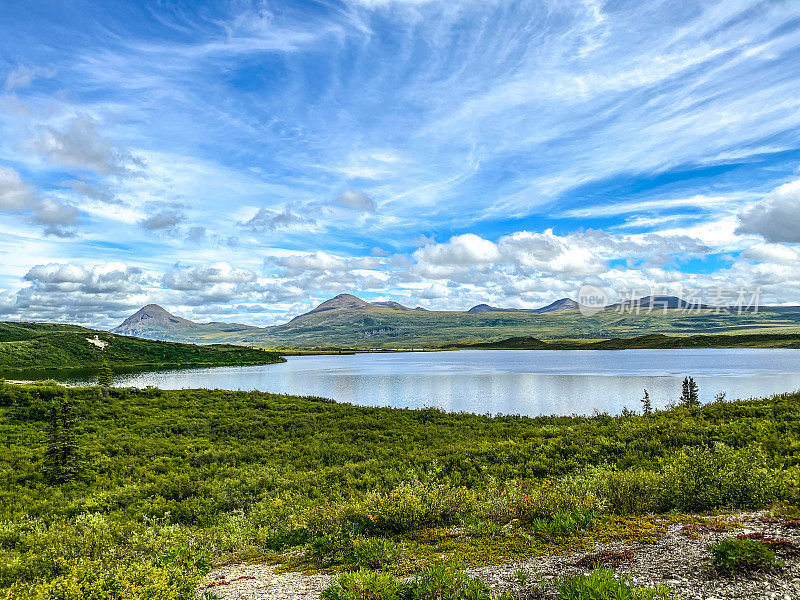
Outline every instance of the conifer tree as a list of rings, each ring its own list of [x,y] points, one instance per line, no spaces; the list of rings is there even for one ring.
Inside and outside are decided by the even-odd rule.
[[[61,438],[60,449],[62,469],[62,477],[64,481],[73,481],[78,477],[79,469],[78,446],[75,431],[75,420],[72,411],[72,407],[68,400],[65,399],[62,404],[61,411]]]
[[[644,396],[642,400],[643,410],[643,414],[647,415],[652,413],[652,406],[648,392],[645,388],[644,392]]]
[[[696,407],[700,406],[699,395],[699,389],[696,383],[692,377],[687,377],[683,380],[682,387],[682,392],[680,402],[682,405],[690,407]]]
[[[75,422],[69,400],[63,399],[59,408],[55,403],[51,408],[48,419],[48,445],[46,449],[44,461],[44,472],[46,480],[52,484],[62,484],[77,479],[80,467],[77,442],[75,434]]]
[[[104,360],[99,370],[97,384],[102,387],[109,387],[113,385],[113,374],[106,360]]]
[[[44,463],[44,472],[46,480],[51,483],[56,483],[60,482],[61,476],[61,453],[60,449],[61,429],[61,423],[56,405],[52,405],[50,409],[48,419],[48,428],[47,432],[48,440],[48,444],[45,452]]]

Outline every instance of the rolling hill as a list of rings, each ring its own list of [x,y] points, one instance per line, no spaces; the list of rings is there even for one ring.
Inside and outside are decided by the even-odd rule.
[[[0,375],[11,375],[16,372],[35,369],[77,369],[96,368],[106,361],[112,368],[186,366],[213,366],[266,364],[284,361],[278,354],[236,345],[198,345],[149,340],[90,329],[72,325],[0,322]]]
[[[688,303],[676,297],[645,297],[640,312],[621,310],[613,306],[592,316],[583,315],[572,300],[563,299],[540,309],[518,310],[473,307],[470,311],[433,311],[412,309],[396,303],[370,302],[344,293],[281,325],[262,328],[232,323],[196,323],[177,317],[154,305],[146,306],[111,332],[124,334],[133,333],[146,338],[194,343],[227,343],[279,348],[323,347],[374,348],[426,348],[500,341],[516,337],[532,337],[543,340],[569,339],[595,340],[657,334],[676,335],[750,333],[800,334],[800,307],[762,307],[762,311],[727,314],[707,306],[698,306],[687,312]]]

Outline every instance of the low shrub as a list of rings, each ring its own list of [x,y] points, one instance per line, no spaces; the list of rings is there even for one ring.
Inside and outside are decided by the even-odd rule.
[[[471,578],[460,569],[451,565],[436,565],[427,568],[416,576],[410,586],[409,600],[488,600],[492,598],[489,587],[476,578]]]
[[[399,581],[395,576],[379,571],[360,570],[356,572],[341,574],[330,584],[324,589],[321,596],[323,600],[404,600],[407,596],[407,585]]]
[[[352,552],[353,562],[357,567],[378,570],[393,562],[400,553],[400,549],[396,543],[386,539],[377,538],[375,539],[364,539],[355,541]]]
[[[598,568],[588,575],[566,576],[558,580],[555,585],[557,592],[556,600],[666,600],[674,598],[671,589],[666,586],[660,586],[653,588],[635,587],[627,576],[616,579],[614,569],[604,568]]]
[[[7,590],[7,595],[0,594],[0,598],[10,599],[23,598],[30,600],[107,600],[111,598],[118,600],[183,600],[194,596],[199,573],[186,570],[175,564],[161,565],[146,562],[128,564],[120,563],[110,564],[99,561],[82,561],[64,564],[63,572],[50,580],[30,583],[18,582]]]
[[[533,486],[526,484],[511,485],[501,491],[490,508],[490,517],[505,523],[515,518],[521,523],[527,525],[543,519],[551,519],[556,515],[591,513],[601,507],[598,498],[590,491],[577,489],[571,485],[571,479],[559,481],[545,480]]]
[[[734,537],[730,537],[709,546],[708,550],[712,557],[713,564],[717,571],[726,574],[732,574],[751,571],[771,571],[782,567],[782,563],[776,559],[775,552],[765,544],[755,539]]]
[[[361,570],[353,573],[346,573],[337,577],[322,593],[323,600],[492,600],[490,589],[477,578],[471,578],[459,568],[451,565],[435,565],[427,568],[419,573],[409,582],[402,582],[394,576],[380,571]],[[510,600],[507,596],[503,595],[495,600]]]
[[[664,469],[665,487],[661,503],[662,510],[678,509],[684,511],[706,511],[724,507],[731,507],[753,509],[760,508],[777,500],[781,494],[777,472],[769,468],[764,453],[756,448],[736,450],[718,443],[713,450],[701,449],[683,449]]]
[[[357,534],[381,535],[406,533],[429,527],[447,526],[460,523],[463,517],[474,512],[474,494],[463,488],[444,484],[412,482],[403,484],[386,493],[374,492],[367,494],[363,499],[346,502],[334,507],[327,505],[312,510],[306,519],[309,529],[320,534],[329,535],[331,531],[344,531]]]
[[[621,471],[597,469],[591,472],[590,479],[593,491],[602,501],[606,511],[612,514],[623,515],[646,514],[658,511],[662,503],[661,498],[664,478],[660,473],[639,469]]]

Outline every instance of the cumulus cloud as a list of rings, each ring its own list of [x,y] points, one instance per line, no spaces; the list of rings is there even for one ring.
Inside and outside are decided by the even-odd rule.
[[[186,217],[180,208],[176,206],[171,206],[164,208],[159,208],[154,213],[139,220],[138,223],[142,228],[148,231],[165,231],[167,232],[174,231],[176,227],[185,221]],[[158,205],[152,204],[147,206],[152,210],[156,208]]]
[[[736,230],[737,234],[754,234],[762,237],[769,242],[800,243],[800,179],[778,187],[765,198],[740,213],[738,217],[740,224]]]
[[[415,251],[413,255],[418,261],[439,265],[468,265],[492,263],[500,260],[501,254],[496,244],[477,235],[470,233],[452,237],[448,242],[440,244],[429,244]]]
[[[116,204],[121,203],[114,195],[112,191],[105,185],[95,185],[77,180],[72,180],[67,182],[76,194],[102,203],[111,204]]]
[[[353,209],[362,212],[373,213],[377,210],[375,200],[364,192],[359,190],[348,189],[343,192],[334,200],[334,204],[347,208]]]
[[[0,211],[7,212],[17,212],[30,208],[36,201],[36,193],[34,188],[23,181],[17,171],[13,168],[0,166]]]
[[[76,235],[73,228],[77,223],[79,212],[75,207],[49,198],[40,198],[35,188],[24,182],[17,171],[12,168],[0,166],[0,213],[23,215],[35,224],[44,225],[44,234],[62,237],[71,237]]]
[[[323,251],[316,252],[302,255],[293,255],[282,257],[275,257],[267,259],[266,264],[279,266],[294,272],[311,271],[323,271],[338,270],[346,268],[346,262]]]
[[[33,210],[32,221],[45,226],[45,234],[60,237],[73,237],[77,234],[70,227],[76,225],[79,212],[75,207],[61,203],[51,199],[45,198],[37,202]]]
[[[32,266],[23,278],[29,284],[12,295],[8,295],[3,302],[2,311],[7,315],[27,320],[71,322],[97,326],[116,324],[117,317],[145,303],[147,299],[143,287],[143,272],[138,268],[119,263],[109,263],[87,266],[69,263],[51,263]]]
[[[243,228],[253,232],[263,232],[292,227],[307,226],[312,226],[316,223],[314,219],[294,214],[287,208],[281,212],[263,207],[262,206],[253,217],[244,222],[238,224]]]
[[[120,175],[141,164],[128,153],[123,151],[109,139],[100,135],[96,122],[86,115],[78,115],[61,127],[46,127],[40,130],[37,136],[24,144],[25,148],[34,151],[51,163],[68,167],[91,170],[104,175]]]
[[[209,293],[218,293],[224,291],[226,295],[231,297],[241,290],[241,284],[249,284],[257,280],[254,272],[247,269],[232,267],[227,261],[181,268],[174,268],[164,273],[163,284],[168,288],[176,290]]]

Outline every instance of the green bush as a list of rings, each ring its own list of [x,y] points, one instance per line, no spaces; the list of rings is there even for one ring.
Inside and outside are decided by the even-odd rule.
[[[10,588],[4,597],[0,591],[0,597],[9,600],[20,598],[28,600],[130,600],[186,600],[194,597],[194,589],[199,578],[199,574],[187,571],[176,565],[157,565],[149,562],[128,564],[122,563],[110,564],[100,561],[79,561],[65,564],[62,573],[49,580],[30,583],[19,582]]]
[[[661,503],[664,510],[677,509],[685,511],[704,511],[725,507],[757,509],[777,500],[780,494],[778,473],[768,467],[764,453],[756,448],[736,450],[718,443],[713,450],[687,448],[678,453],[674,459],[667,464],[664,473],[665,488]]]
[[[457,567],[450,565],[434,565],[417,574],[410,586],[409,600],[427,600],[431,599],[444,600],[491,600],[490,589],[477,578],[471,578]]]
[[[345,573],[340,575],[324,589],[321,596],[323,600],[405,600],[407,596],[408,586],[398,580],[395,576],[379,571],[362,570],[352,573]]]
[[[395,534],[415,531],[428,527],[446,526],[459,523],[464,516],[470,514],[474,506],[474,495],[464,488],[441,484],[403,483],[387,493],[371,492],[362,499],[344,503],[336,507],[324,506],[311,511],[306,520],[311,531],[322,533],[339,530],[376,535]]]
[[[380,569],[393,562],[400,553],[399,546],[390,540],[378,538],[379,539],[365,539],[359,540],[354,543],[352,552],[353,562],[357,567],[368,569]]]
[[[622,471],[598,469],[591,472],[590,479],[593,491],[601,500],[606,511],[616,515],[625,515],[644,514],[656,512],[661,508],[664,478],[662,474],[641,469],[634,469]]]
[[[633,586],[629,577],[615,578],[614,569],[598,568],[588,575],[566,576],[557,581],[555,585],[557,592],[556,600],[667,600],[673,598],[671,589],[665,586],[660,586],[656,588],[646,588]]]
[[[600,504],[597,497],[591,492],[570,487],[570,480],[565,479],[560,481],[545,480],[535,485],[511,485],[502,491],[498,499],[490,509],[490,516],[502,522],[506,522],[515,519],[524,524],[530,524],[537,520],[550,519],[557,515],[590,513],[600,508]]]
[[[392,575],[378,571],[361,570],[353,573],[346,573],[339,576],[322,592],[323,600],[492,600],[489,587],[476,578],[471,578],[457,567],[450,565],[436,565],[419,572],[409,583],[402,582]],[[497,600],[510,600],[505,596],[501,596]]]
[[[730,537],[709,546],[708,550],[711,555],[714,566],[720,572],[728,574],[751,571],[770,571],[782,567],[782,563],[776,559],[775,552],[762,542],[754,539]]]

